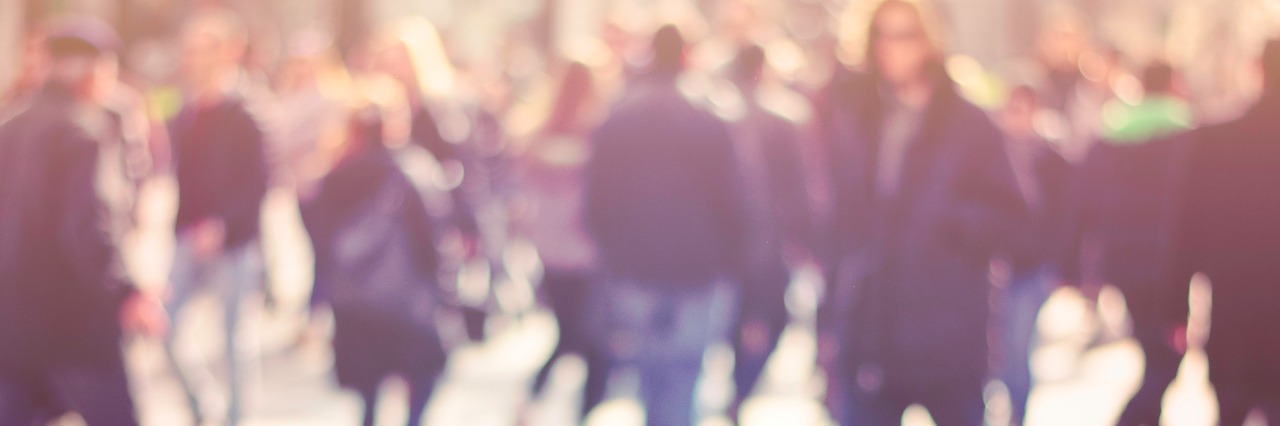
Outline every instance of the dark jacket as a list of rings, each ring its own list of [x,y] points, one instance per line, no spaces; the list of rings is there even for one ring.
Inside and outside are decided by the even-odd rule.
[[[302,204],[302,216],[315,253],[315,281],[313,303],[328,302],[328,293],[343,271],[336,271],[333,261],[335,238],[361,214],[366,212],[381,188],[387,185],[396,185],[402,188],[405,197],[415,201],[403,203],[403,230],[412,236],[415,264],[421,277],[435,277],[439,266],[439,254],[434,246],[436,242],[433,221],[413,186],[400,170],[392,152],[382,146],[372,146],[339,162],[323,180],[316,197]]]
[[[786,324],[785,294],[792,277],[785,258],[788,244],[795,244],[807,249],[813,246],[811,201],[797,123],[759,105],[751,105],[745,115],[731,123],[736,148],[745,184],[749,222],[746,272],[739,307],[741,317],[767,319],[774,324]]]
[[[1258,104],[1238,120],[1219,125],[1209,126],[1197,131],[1189,165],[1183,222],[1184,249],[1191,269],[1205,273],[1213,284],[1212,323],[1207,351],[1214,365],[1220,363],[1270,367],[1273,377],[1280,377],[1280,315],[1280,211],[1280,192],[1275,187],[1280,168],[1280,96],[1273,96]]]
[[[118,359],[120,330],[118,312],[122,301],[134,289],[126,278],[117,247],[117,232],[109,227],[115,223],[97,187],[100,170],[100,147],[119,140],[119,129],[104,109],[78,103],[68,91],[58,86],[48,86],[26,110],[0,126],[0,278],[0,361],[0,365],[18,359],[33,362],[83,362]]]
[[[1013,233],[1019,231],[1027,214],[1000,133],[984,112],[960,97],[949,80],[940,75],[932,101],[924,112],[923,123],[906,150],[899,190],[893,195],[882,195],[875,185],[883,103],[877,80],[867,75],[847,75],[833,82],[829,142],[835,211],[833,221],[841,265],[820,317],[824,327],[842,336],[844,374],[853,374],[861,368],[880,368],[888,386],[915,389],[943,384],[980,382],[987,372],[987,331],[989,292],[988,265],[993,257],[1012,246]]]
[[[1177,226],[1182,185],[1190,139],[1188,135],[1182,134],[1135,145],[1095,144],[1086,159],[1077,205],[1081,210],[1078,220],[1086,257],[1084,266],[1085,279],[1113,284],[1125,293],[1134,314],[1152,316],[1144,319],[1166,325],[1185,324],[1188,312],[1187,291],[1190,275],[1182,268],[1176,268]]]
[[[641,82],[614,110],[593,136],[593,155],[586,169],[586,182],[584,219],[599,248],[603,264],[609,273],[639,280],[670,283],[709,282],[717,276],[733,273],[737,270],[745,240],[745,217],[741,183],[730,134],[724,122],[709,112],[694,105],[676,90],[673,81]]]
[[[264,133],[259,123],[247,109],[242,100],[232,98],[215,105],[205,107],[189,105],[184,108],[170,125],[170,136],[174,154],[179,196],[176,230],[180,232],[207,219],[221,219],[226,225],[226,248],[235,248],[258,238],[261,204],[267,190],[269,171],[264,152]]]
[[[334,344],[335,372],[341,385],[357,389],[375,389],[387,375],[400,374],[413,381],[433,379],[444,366],[445,352],[434,326],[436,307],[439,303],[437,274],[439,263],[433,219],[416,187],[402,171],[392,152],[377,142],[342,161],[324,179],[317,197],[303,206],[303,218],[315,250],[315,296],[332,305],[335,322]]]
[[[1010,255],[1015,277],[1036,273],[1046,266],[1055,273],[1061,274],[1073,268],[1068,265],[1077,259],[1073,252],[1079,247],[1072,234],[1076,229],[1072,194],[1080,172],[1045,140],[1019,141],[1027,146],[1011,150],[1016,169],[1022,171],[1018,177],[1026,194],[1030,213],[1025,231],[1020,233],[1017,247]]]

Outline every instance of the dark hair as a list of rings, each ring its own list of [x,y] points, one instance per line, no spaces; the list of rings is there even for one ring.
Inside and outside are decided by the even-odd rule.
[[[684,57],[685,41],[678,28],[669,24],[663,26],[655,33],[652,43],[653,55],[652,70],[657,73],[668,74],[676,74],[684,69]]]
[[[555,134],[568,132],[576,130],[582,120],[583,106],[594,100],[595,95],[594,78],[591,71],[583,62],[574,61],[568,65],[560,82],[560,86],[543,127],[542,131]]]
[[[1142,83],[1145,91],[1150,94],[1155,94],[1168,93],[1172,91],[1174,82],[1174,70],[1171,65],[1163,61],[1157,61],[1150,64],[1144,69],[1142,77]]]
[[[863,59],[866,70],[874,75],[879,75],[879,58],[875,48],[880,42],[882,36],[879,32],[877,26],[882,16],[889,10],[896,7],[904,7],[910,9],[919,19],[922,31],[937,56],[928,66],[927,73],[935,77],[945,77],[945,68],[943,62],[943,58],[946,48],[943,34],[946,30],[942,13],[932,1],[926,0],[913,1],[901,0],[882,0],[872,11],[867,22],[867,35],[864,48]]]
[[[733,77],[742,82],[757,82],[760,78],[763,72],[766,61],[766,54],[763,48],[756,44],[750,44],[740,49],[733,62]]]
[[[109,53],[113,53],[119,49],[120,41],[116,31],[106,22],[96,18],[88,17],[73,17],[65,19],[58,23],[45,40],[45,48],[52,57],[95,56]]]

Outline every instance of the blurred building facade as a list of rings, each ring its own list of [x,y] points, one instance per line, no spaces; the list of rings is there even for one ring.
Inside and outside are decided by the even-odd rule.
[[[422,15],[438,25],[455,58],[462,66],[496,69],[527,51],[552,56],[581,48],[582,41],[601,37],[603,26],[642,32],[662,21],[676,21],[698,33],[728,33],[724,11],[753,10],[752,20],[779,29],[773,32],[825,50],[822,40],[840,25],[851,26],[844,11],[874,4],[876,0],[307,0],[0,0],[0,88],[7,88],[16,76],[26,34],[47,20],[68,13],[93,13],[117,25],[128,47],[124,64],[152,83],[172,83],[174,34],[189,11],[203,5],[225,5],[242,12],[254,34],[253,55],[265,67],[271,66],[288,36],[304,29],[317,29],[333,34],[341,47],[349,47],[378,22],[406,15]],[[1004,70],[1013,58],[1032,58],[1036,53],[1036,40],[1051,15],[1070,9],[1096,44],[1120,51],[1136,65],[1156,58],[1170,58],[1175,65],[1185,65],[1195,93],[1248,93],[1253,89],[1247,73],[1240,71],[1258,41],[1274,34],[1280,23],[1280,0],[938,0],[951,26],[953,51],[974,58],[989,69]]]

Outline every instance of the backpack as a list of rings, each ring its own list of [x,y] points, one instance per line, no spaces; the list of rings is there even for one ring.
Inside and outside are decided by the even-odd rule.
[[[414,189],[398,169],[379,186],[376,193],[358,213],[334,234],[332,256],[335,274],[331,296],[331,303],[335,311],[393,323],[430,326],[434,323],[436,278],[418,264],[413,237],[406,229],[405,203],[421,202]]]

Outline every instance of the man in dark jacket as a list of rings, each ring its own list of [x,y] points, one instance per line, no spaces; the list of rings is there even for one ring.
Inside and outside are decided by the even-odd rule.
[[[264,132],[238,93],[241,75],[238,65],[246,46],[244,30],[237,18],[225,11],[211,11],[195,17],[184,32],[184,70],[189,86],[187,103],[170,125],[179,198],[176,226],[176,250],[171,277],[173,288],[167,305],[176,317],[188,301],[213,278],[224,307],[226,353],[228,364],[229,402],[228,423],[235,424],[239,418],[241,356],[236,344],[241,302],[262,276],[262,258],[257,245],[261,204],[267,188],[268,171],[264,156]],[[168,342],[169,356],[185,390],[194,415],[198,421],[202,416],[198,400],[175,356],[172,337]]]
[[[1190,268],[1205,273],[1211,281],[1213,290],[1211,328],[1206,350],[1209,358],[1209,377],[1219,400],[1220,426],[1241,425],[1252,409],[1262,407],[1270,422],[1280,421],[1280,326],[1280,282],[1280,193],[1272,186],[1280,174],[1280,82],[1280,40],[1272,40],[1264,52],[1265,86],[1263,97],[1238,120],[1203,128],[1196,134],[1189,165],[1183,221],[1183,248],[1187,251]]]
[[[1082,181],[1077,189],[1079,209],[1078,224],[1081,231],[1084,281],[1087,293],[1096,294],[1096,286],[1103,283],[1113,285],[1124,294],[1132,326],[1132,336],[1142,349],[1145,361],[1142,383],[1117,422],[1121,425],[1154,425],[1160,422],[1164,392],[1176,377],[1185,349],[1190,273],[1175,266],[1177,214],[1187,151],[1190,140],[1183,130],[1189,123],[1177,114],[1176,99],[1172,97],[1172,70],[1158,64],[1145,74],[1149,111],[1141,114],[1112,137],[1092,146],[1084,163]]]
[[[675,86],[683,67],[684,42],[676,28],[667,26],[655,35],[652,73],[635,85],[593,136],[594,153],[586,169],[585,221],[597,244],[609,281],[602,286],[608,294],[606,308],[617,333],[602,340],[618,345],[610,349],[620,358],[634,362],[640,372],[642,396],[650,425],[692,425],[694,389],[706,347],[725,332],[728,302],[723,280],[739,267],[745,220],[740,179],[730,134],[725,122],[687,100]]]
[[[117,233],[103,225],[114,224],[100,189],[102,148],[120,141],[119,125],[103,104],[103,96],[115,75],[115,32],[99,21],[73,20],[46,41],[53,66],[47,84],[24,111],[0,126],[0,277],[0,358],[0,425],[46,424],[66,411],[76,411],[89,424],[129,425],[137,423],[119,342],[124,328],[159,333],[165,321],[158,301],[139,292],[125,276],[117,246]]]
[[[770,109],[760,98],[768,66],[764,49],[757,45],[743,47],[733,62],[730,79],[739,88],[746,110],[730,123],[746,189],[749,222],[746,271],[738,304],[738,319],[733,340],[736,396],[729,412],[730,417],[736,419],[740,405],[753,391],[790,318],[785,301],[792,275],[790,262],[798,261],[810,245],[811,211],[798,127],[794,121]]]
[[[886,1],[872,14],[866,74],[841,77],[835,81],[830,140],[835,208],[834,220],[841,261],[821,314],[821,340],[843,344],[837,359],[822,359],[836,384],[828,392],[844,392],[834,408],[843,424],[868,425],[897,424],[908,405],[922,403],[940,424],[981,425],[984,417],[983,389],[988,371],[989,263],[1009,242],[1026,213],[999,131],[983,111],[961,98],[942,68],[943,53],[935,37],[936,16],[923,2]]]
[[[1040,105],[1035,89],[1029,86],[1019,86],[1013,90],[1002,115],[1002,123],[1016,174],[1029,208],[1027,227],[1016,240],[1016,248],[1009,256],[1011,275],[1003,291],[1000,328],[1004,350],[999,359],[998,375],[1009,390],[1011,402],[1010,424],[1021,425],[1025,421],[1028,398],[1033,385],[1029,359],[1035,344],[1037,318],[1042,307],[1063,277],[1064,265],[1070,257],[1072,222],[1070,214],[1071,192],[1075,171],[1069,162],[1036,131],[1035,121]]]

